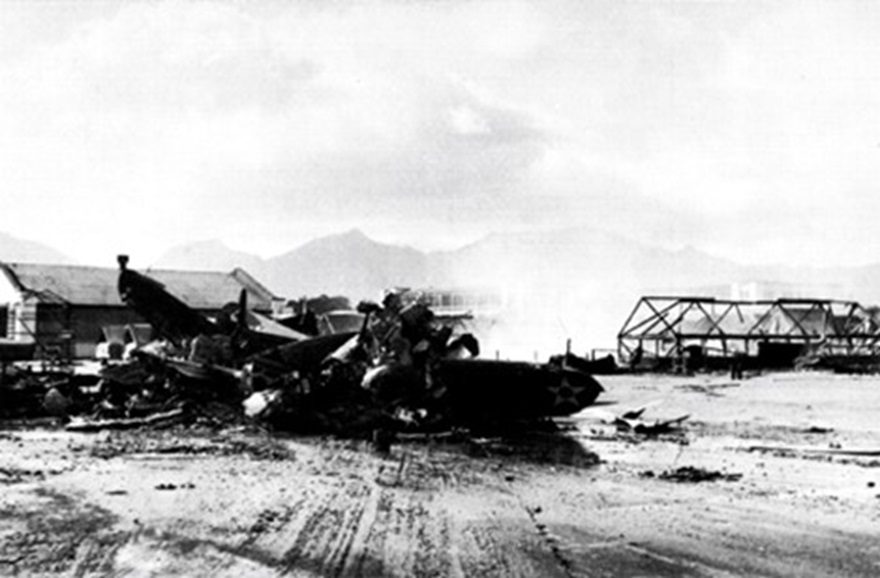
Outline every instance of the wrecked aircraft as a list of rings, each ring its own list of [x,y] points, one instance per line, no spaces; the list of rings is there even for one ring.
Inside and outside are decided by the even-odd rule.
[[[507,420],[569,415],[593,403],[603,389],[591,375],[573,368],[554,365],[474,359],[480,353],[477,339],[469,334],[453,335],[452,327],[437,320],[430,308],[417,300],[405,301],[400,293],[389,292],[381,304],[362,302],[350,318],[362,321],[357,332],[328,333],[313,337],[297,334],[280,344],[261,341],[246,348],[236,344],[253,337],[255,331],[243,321],[248,314],[243,296],[231,320],[221,324],[202,318],[147,277],[130,270],[120,261],[120,294],[149,320],[158,320],[163,333],[195,343],[201,340],[222,342],[212,350],[224,351],[225,338],[234,343],[224,359],[219,355],[202,364],[203,377],[238,379],[242,395],[258,394],[267,401],[262,414],[277,426],[293,429],[310,422],[323,426],[348,428],[352,412],[414,427],[477,423],[487,419]],[[170,365],[180,371],[181,361],[170,361]]]
[[[345,313],[344,331],[322,331],[310,336],[248,309],[244,291],[237,303],[227,305],[215,320],[191,308],[151,278],[128,268],[128,258],[120,255],[118,288],[121,299],[152,325],[157,340],[128,351],[126,360],[107,360],[92,394],[96,404],[91,416],[106,423],[149,423],[148,415],[180,417],[177,409],[220,402],[281,429],[296,431],[324,431],[349,435],[378,430],[428,431],[570,415],[593,403],[604,388],[587,372],[568,364],[550,363],[540,364],[479,359],[479,343],[472,334],[456,332],[461,327],[436,316],[424,302],[390,291],[381,303],[363,302],[355,310]],[[73,426],[88,429],[92,425],[79,421]],[[72,392],[60,391],[67,398],[74,399]]]
[[[189,345],[196,349],[203,344],[205,337],[224,336],[229,339],[228,345],[238,357],[285,343],[304,340],[310,337],[247,308],[247,292],[242,289],[238,304],[228,304],[217,320],[212,320],[188,306],[166,290],[162,284],[147,276],[127,268],[128,257],[121,254],[118,258],[119,267],[118,289],[121,300],[149,322],[158,336],[178,346]]]

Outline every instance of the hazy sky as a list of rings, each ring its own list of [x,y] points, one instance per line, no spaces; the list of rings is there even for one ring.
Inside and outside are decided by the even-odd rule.
[[[359,227],[375,239],[427,248],[458,246],[488,231],[574,225],[600,226],[674,248],[688,244],[745,262],[880,263],[880,2],[735,1],[335,2],[32,2],[3,0],[0,9],[0,231],[47,243],[84,262],[113,264],[114,254],[127,250],[142,264],[179,243],[217,237],[233,248],[269,256],[321,235]]]

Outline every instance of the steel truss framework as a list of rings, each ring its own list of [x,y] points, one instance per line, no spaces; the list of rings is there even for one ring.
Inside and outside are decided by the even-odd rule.
[[[738,301],[699,297],[641,297],[618,334],[618,353],[622,361],[632,361],[641,358],[674,359],[692,347],[699,347],[703,355],[727,357],[739,354],[756,355],[765,343],[801,344],[810,347],[813,354],[835,356],[870,356],[880,354],[880,316],[877,309],[863,307],[858,302],[818,299],[781,299],[773,301]]]

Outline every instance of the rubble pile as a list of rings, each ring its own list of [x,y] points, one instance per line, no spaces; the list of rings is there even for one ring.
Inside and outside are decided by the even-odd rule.
[[[375,430],[427,432],[571,414],[594,402],[603,387],[570,356],[560,356],[542,364],[479,359],[479,340],[452,321],[438,317],[424,302],[404,291],[389,291],[381,303],[363,302],[346,315],[360,322],[355,331],[334,332],[333,327],[277,321],[248,309],[246,291],[215,318],[208,318],[168,293],[159,282],[127,268],[127,258],[120,257],[119,294],[124,302],[152,325],[157,340],[126,350],[122,359],[107,361],[93,372],[5,375],[2,391],[4,412],[14,407],[22,415],[46,414],[65,417],[69,429],[88,431],[199,422],[225,425],[256,419],[282,431],[325,432],[349,435],[372,435]]]
[[[728,473],[692,466],[683,466],[670,470],[664,471],[656,475],[657,479],[683,483],[695,483],[721,481],[737,481],[742,478],[742,474],[736,473]],[[650,470],[642,473],[642,477],[655,477],[655,473]]]

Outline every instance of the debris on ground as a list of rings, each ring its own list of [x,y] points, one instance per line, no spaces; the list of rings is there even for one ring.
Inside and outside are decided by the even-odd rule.
[[[46,472],[39,470],[15,468],[0,467],[0,484],[10,484],[19,483],[23,481],[40,480],[45,478]]]
[[[622,434],[631,436],[633,440],[640,438],[651,438],[660,436],[675,435],[681,436],[683,432],[682,425],[691,415],[685,414],[670,418],[648,420],[642,417],[649,408],[658,404],[660,402],[652,402],[637,408],[616,414],[602,410],[596,410],[592,412],[603,422],[614,426],[615,434],[610,435],[606,432],[598,432],[593,429],[594,439],[618,439]]]
[[[89,432],[117,429],[131,429],[146,426],[151,426],[170,423],[179,420],[184,417],[184,411],[181,409],[175,409],[167,412],[156,413],[142,418],[128,418],[97,420],[91,420],[80,417],[74,417],[66,424],[65,429],[70,431]]]
[[[682,423],[690,417],[688,413],[671,419],[661,419],[649,421],[641,419],[641,415],[645,412],[645,407],[636,410],[627,412],[615,418],[614,423],[619,431],[631,431],[637,434],[648,436],[654,436],[671,432],[678,429]]]
[[[468,442],[468,454],[477,457],[502,457],[513,458],[532,463],[545,464],[564,465],[580,468],[587,468],[595,466],[601,463],[599,455],[586,449],[583,445],[570,438],[558,435],[554,432],[541,432],[529,431],[527,435],[517,435],[489,438],[472,437]]]
[[[157,431],[149,429],[132,436],[130,432],[111,432],[108,436],[82,447],[75,446],[71,449],[77,452],[85,452],[94,457],[109,459],[124,455],[176,455],[199,456],[226,456],[245,455],[255,460],[284,461],[297,459],[295,453],[283,441],[267,435],[240,435],[233,431],[216,433],[211,429],[195,427],[175,426],[179,429]]]
[[[733,474],[691,466],[683,466],[674,469],[665,471],[655,475],[653,471],[649,470],[641,473],[641,477],[651,478],[655,477],[658,479],[683,483],[694,483],[720,481],[737,481],[742,478],[742,474],[734,473]]]
[[[155,490],[166,490],[189,489],[194,489],[195,485],[191,483],[186,483],[178,485],[171,483],[160,483],[155,486]]]
[[[847,449],[839,447],[819,448],[814,447],[753,445],[746,448],[746,451],[751,452],[773,453],[775,455],[811,455],[867,457],[880,457],[880,448],[869,448]]]
[[[229,304],[213,319],[185,304],[152,278],[128,268],[128,258],[119,256],[118,292],[123,302],[152,325],[153,342],[135,343],[85,370],[51,371],[35,366],[4,368],[0,388],[0,418],[54,416],[73,432],[95,432],[142,428],[159,429],[178,425],[223,428],[257,422],[279,431],[334,434],[373,440],[379,451],[387,451],[396,434],[430,434],[466,428],[479,435],[517,424],[573,414],[593,403],[604,389],[591,375],[591,362],[568,353],[543,364],[481,359],[478,338],[463,331],[457,320],[438,316],[419,296],[407,290],[390,290],[380,303],[363,301],[344,317],[347,323],[318,323],[308,318],[277,321],[249,309],[244,289],[237,303]]]
[[[685,391],[697,393],[703,393],[712,397],[723,397],[723,394],[718,391],[721,390],[740,387],[742,383],[736,382],[727,382],[729,383],[706,384],[684,384],[675,386],[675,388]]]

